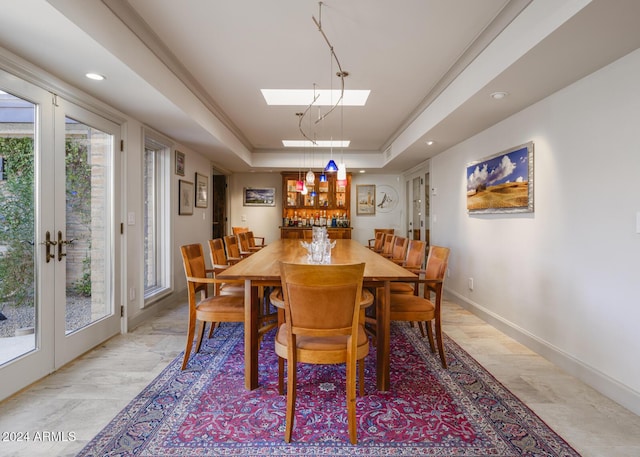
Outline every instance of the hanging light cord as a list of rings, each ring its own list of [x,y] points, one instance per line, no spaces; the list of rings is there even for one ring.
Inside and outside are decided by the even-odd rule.
[[[343,71],[338,58],[334,51],[333,46],[324,32],[322,28],[321,18],[323,2],[319,2],[319,21],[312,15],[312,19],[328,46],[331,54],[337,65],[339,71],[335,74],[340,78],[341,84],[341,89],[340,96],[334,105],[325,113],[315,121],[316,124],[321,121],[337,108],[337,106],[342,102],[345,88],[344,78],[348,76],[348,72]],[[302,135],[313,144],[316,145],[315,139],[311,139],[304,131],[302,127],[302,121],[304,117],[319,98],[319,94],[316,95],[311,103],[299,118],[299,129]]]

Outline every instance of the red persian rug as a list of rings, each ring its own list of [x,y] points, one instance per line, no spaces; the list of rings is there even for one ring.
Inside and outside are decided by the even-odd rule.
[[[375,347],[366,360],[366,395],[357,399],[358,445],[351,445],[348,437],[345,402],[344,365],[324,366],[299,365],[296,417],[291,444],[284,443],[285,397],[277,394],[277,363],[273,348],[273,333],[267,335],[261,347],[260,389],[245,391],[243,377],[243,327],[239,324],[224,324],[191,361],[188,370],[180,371],[181,356],[174,361],[97,436],[80,452],[79,456],[242,456],[578,456],[576,451],[448,337],[445,342],[449,364],[449,369],[442,369],[437,354],[432,354],[426,341],[417,331],[402,323],[393,324],[391,342],[391,388],[389,392],[377,392],[375,385]]]

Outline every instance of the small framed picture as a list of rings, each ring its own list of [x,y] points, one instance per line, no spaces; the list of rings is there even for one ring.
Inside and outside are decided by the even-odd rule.
[[[356,190],[356,197],[357,201],[356,212],[357,215],[375,215],[376,203],[376,185],[357,185]]]
[[[195,178],[196,182],[195,187],[195,207],[206,208],[208,205],[208,178],[204,175],[197,172]]]
[[[179,180],[179,215],[193,215],[193,205],[194,187],[193,183],[183,180]]]
[[[186,175],[185,174],[185,154],[177,150],[175,152],[175,174],[182,176]]]

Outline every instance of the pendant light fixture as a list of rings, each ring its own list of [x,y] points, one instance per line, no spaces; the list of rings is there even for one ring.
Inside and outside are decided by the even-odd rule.
[[[324,170],[324,172],[336,172],[338,171],[338,167],[336,163],[333,159],[333,138],[331,138],[331,153],[330,160],[327,164]]]
[[[298,179],[296,182],[296,191],[298,192],[302,192],[304,187],[304,183],[301,178],[301,176],[300,167],[299,170]]]
[[[313,184],[315,181],[315,176],[314,172],[310,169],[306,174],[306,182],[309,184]]]
[[[326,166],[324,170],[326,172],[336,172],[338,171],[338,167],[334,160],[332,159],[331,159]]]

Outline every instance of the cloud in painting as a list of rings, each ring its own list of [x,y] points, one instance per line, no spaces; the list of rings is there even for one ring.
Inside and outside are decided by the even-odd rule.
[[[486,187],[496,184],[498,181],[503,180],[513,173],[516,168],[516,164],[512,161],[508,155],[504,155],[496,164],[494,169],[489,170],[487,162],[476,166],[472,173],[469,174],[467,181],[467,190],[469,191],[478,189],[478,187]]]

